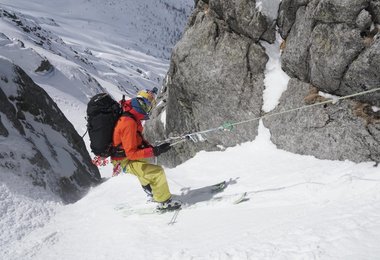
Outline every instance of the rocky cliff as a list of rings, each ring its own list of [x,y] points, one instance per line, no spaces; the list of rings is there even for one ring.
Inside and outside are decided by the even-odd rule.
[[[259,1],[239,0],[228,1],[216,0],[199,0],[183,37],[173,50],[169,74],[160,97],[161,101],[153,116],[153,120],[147,124],[148,134],[152,140],[160,140],[173,136],[219,126],[229,120],[235,122],[264,115],[262,111],[265,67],[268,57],[261,45],[262,41],[273,42],[275,35],[274,19],[258,9]],[[380,87],[380,40],[378,36],[380,1],[368,0],[282,0],[276,19],[278,31],[283,39],[282,68],[292,79],[274,112],[302,106],[324,100],[323,94],[342,96]],[[327,105],[300,112],[291,113],[281,117],[272,117],[263,121],[270,130],[273,142],[280,148],[302,154],[308,154],[321,158],[356,161],[380,161],[380,117],[378,109],[380,105],[380,92],[376,92],[334,105]],[[183,143],[161,158],[163,163],[169,166],[174,166],[193,156],[199,149],[216,150],[254,139],[257,134],[257,122],[237,127],[233,133],[216,132],[207,134],[205,143]]]
[[[34,83],[30,77],[20,68],[7,59],[0,58],[0,166],[6,172],[10,172],[28,180],[32,183],[58,195],[66,202],[72,202],[77,200],[93,185],[100,182],[100,175],[97,168],[92,163],[84,143],[71,124],[44,90]],[[1,178],[6,182],[7,178]]]
[[[282,68],[294,79],[289,82],[288,89],[283,95],[279,105],[275,112],[325,100],[322,93],[327,93],[339,96],[349,95],[380,87],[380,63],[379,14],[380,1],[358,0],[340,1],[326,0],[294,1],[284,0],[280,7],[278,21],[279,30],[284,40],[284,48],[282,56]],[[334,105],[320,106],[315,108],[265,120],[265,124],[271,130],[273,142],[283,149],[302,154],[309,154],[324,159],[351,160],[356,162],[369,161],[380,162],[380,113],[377,109],[380,105],[380,91],[348,100],[344,100]]]
[[[151,140],[160,140],[169,136],[174,136],[219,126],[228,120],[233,121],[249,119],[260,115],[263,102],[262,98],[264,86],[264,71],[268,57],[260,44],[260,40],[273,41],[275,37],[275,31],[273,19],[267,17],[256,9],[254,1],[227,1],[215,0],[213,1],[199,1],[191,17],[187,28],[181,40],[175,47],[172,54],[170,68],[164,88],[160,98],[162,102],[155,111],[152,120],[147,123],[147,133]],[[258,122],[250,125],[237,128],[233,135],[221,132],[207,134],[205,142],[197,143],[185,143],[178,145],[167,154],[161,156],[162,162],[169,166],[174,166],[192,157],[197,152],[201,150],[217,150],[246,141],[253,140],[257,134]]]

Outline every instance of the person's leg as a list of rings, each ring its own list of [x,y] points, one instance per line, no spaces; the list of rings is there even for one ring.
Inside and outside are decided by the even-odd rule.
[[[127,166],[129,162],[129,160],[125,158],[126,159],[120,160],[113,160],[111,161],[114,167],[113,170],[113,177],[118,175],[119,173],[123,171],[123,172],[127,173]],[[147,195],[149,199],[149,200],[153,200],[153,196],[152,189],[149,183],[147,185],[147,181],[143,179],[141,179],[137,176],[141,184],[142,188]]]
[[[129,161],[127,165],[127,172],[131,173],[137,176],[142,186],[150,185],[151,189],[152,189],[153,195],[154,200],[158,202],[162,202],[166,201],[171,198],[171,193],[170,193],[165,173],[162,167],[158,165],[151,164],[145,161],[139,160],[137,161]]]

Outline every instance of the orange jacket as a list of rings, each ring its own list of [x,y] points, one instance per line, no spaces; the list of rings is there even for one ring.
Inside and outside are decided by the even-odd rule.
[[[121,116],[118,121],[115,127],[113,135],[113,146],[117,147],[117,146],[121,144],[121,148],[124,149],[126,156],[129,160],[137,160],[145,158],[154,157],[153,149],[146,140],[145,141],[142,135],[143,127],[141,123],[141,118],[140,114],[130,107],[128,103],[124,110],[130,113],[132,116]],[[115,160],[120,160],[126,157],[111,157]]]

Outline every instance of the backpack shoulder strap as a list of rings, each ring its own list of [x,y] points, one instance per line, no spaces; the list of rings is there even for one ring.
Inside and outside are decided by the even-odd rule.
[[[129,117],[135,121],[137,124],[137,121],[135,117],[130,112],[126,111],[125,111],[120,115],[122,116]],[[139,135],[140,135],[143,140],[144,140],[142,133],[139,131],[137,131]]]
[[[129,112],[125,111],[123,111],[121,115],[122,116],[128,117],[132,118],[136,123],[137,121],[133,115]]]
[[[133,115],[129,112],[128,111],[124,111],[121,115],[122,116],[130,117],[131,118],[137,123],[137,121]],[[143,140],[143,142],[146,142],[141,132],[139,131],[137,131],[137,132]]]

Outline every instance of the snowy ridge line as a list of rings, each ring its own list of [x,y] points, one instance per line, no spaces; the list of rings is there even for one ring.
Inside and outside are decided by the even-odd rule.
[[[379,88],[377,88],[352,94],[340,97],[333,99],[329,99],[325,101],[320,102],[295,108],[290,109],[274,113],[269,113],[262,116],[242,121],[231,123],[227,122],[221,126],[204,130],[191,133],[180,136],[174,137],[170,137],[166,139],[161,141],[157,141],[157,143],[161,143],[168,142],[176,140],[184,139],[171,144],[171,146],[178,144],[186,140],[191,140],[195,142],[199,139],[204,139],[201,134],[204,134],[221,130],[226,131],[231,131],[233,127],[243,124],[249,123],[255,121],[261,120],[261,119],[284,114],[300,110],[330,103],[335,104],[339,101],[375,92],[380,90],[380,86]]]

